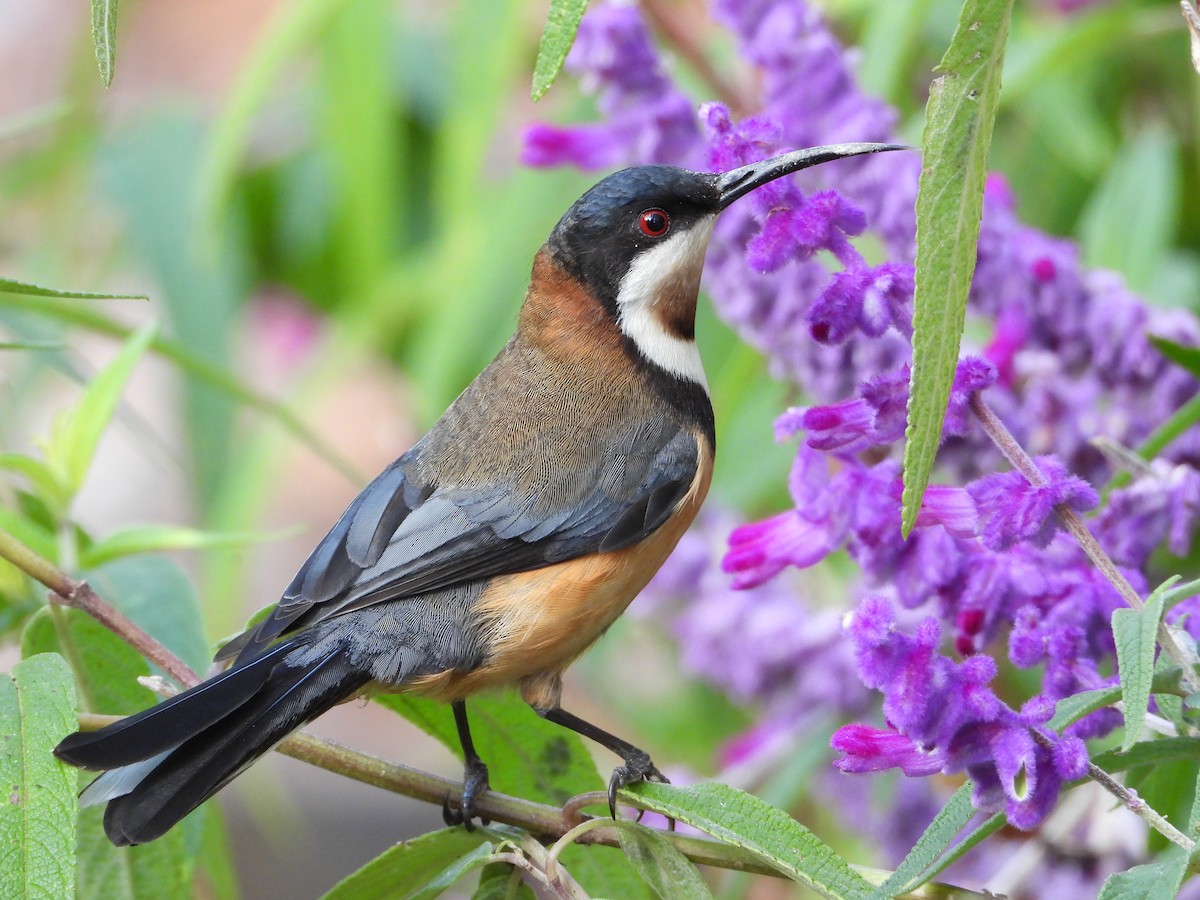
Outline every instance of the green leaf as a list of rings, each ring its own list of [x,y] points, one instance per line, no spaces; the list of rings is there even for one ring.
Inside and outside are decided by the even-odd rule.
[[[0,895],[7,897],[73,897],[75,892],[75,842],[77,777],[75,771],[52,756],[53,747],[75,728],[76,716],[71,671],[60,656],[42,653],[16,664],[9,675],[0,676],[0,787],[4,812],[0,817]]]
[[[21,453],[0,453],[0,468],[16,473],[22,476],[41,501],[64,515],[70,499],[69,493],[58,472],[41,460]],[[57,548],[47,557],[52,558],[57,557]]]
[[[454,861],[434,877],[407,896],[407,900],[432,900],[440,896],[468,873],[486,866],[494,852],[495,844],[483,843],[467,854]]]
[[[253,51],[243,64],[220,114],[208,131],[209,136],[197,180],[201,224],[210,234],[217,231],[219,213],[223,212],[230,195],[257,110],[265,104],[281,71],[294,56],[310,44],[348,4],[350,0],[298,0],[281,8],[263,33],[254,43]]]
[[[426,834],[412,840],[395,845],[337,884],[325,896],[324,900],[385,900],[399,896],[407,896],[437,876],[457,860],[481,848],[490,852],[492,845],[477,833],[470,833],[461,828],[448,828]]]
[[[67,299],[94,299],[111,300],[125,299],[148,300],[148,296],[132,294],[113,294],[69,291],[39,286],[0,277],[0,294],[8,294],[39,297],[47,297]]]
[[[333,188],[331,200],[331,268],[338,280],[340,292],[351,298],[366,297],[373,291],[397,254],[400,214],[412,198],[401,199],[398,183],[403,162],[395,99],[395,48],[390,28],[393,12],[387,0],[358,0],[341,11],[320,39],[322,101],[316,126],[320,131],[320,150]]]
[[[66,349],[66,344],[62,342],[50,341],[0,341],[0,351],[9,350],[16,350],[39,351],[47,350],[60,351]]]
[[[1104,883],[1097,900],[1174,900],[1181,884],[1188,865],[1187,855],[1173,847],[1161,859],[1134,867],[1125,871],[1114,873]]]
[[[489,767],[490,784],[497,790],[530,800],[559,806],[576,794],[603,789],[603,783],[591,758],[577,735],[562,727],[541,719],[512,692],[473,697],[466,705],[476,750]],[[460,756],[461,751],[450,705],[409,695],[383,694],[375,696],[374,700],[406,717]]]
[[[1047,725],[1057,733],[1092,712],[1111,705],[1120,699],[1120,686],[1114,686],[1110,688],[1100,688],[1067,697],[1057,702],[1054,716]]]
[[[110,86],[115,71],[116,27],[118,0],[92,0],[92,34],[96,57],[102,81],[106,89]]]
[[[1183,345],[1161,336],[1151,334],[1147,336],[1152,345],[1168,360],[1183,368],[1200,379],[1200,348]]]
[[[550,88],[560,72],[571,47],[574,42],[587,5],[587,0],[551,0],[546,22],[540,40],[534,68],[531,95],[534,102],[540,100]]]
[[[209,810],[203,808],[198,810],[162,837],[146,845],[117,849],[106,837],[103,830],[104,807],[96,806],[83,810],[80,819],[78,836],[79,854],[79,883],[76,900],[189,900],[193,895],[192,883],[195,859],[188,847],[188,835],[193,829],[202,828]],[[87,773],[83,778],[90,781],[91,773]]]
[[[481,872],[478,886],[472,896],[472,900],[536,900],[536,896],[530,887],[521,880],[519,871],[509,863],[495,862],[485,866]]]
[[[164,556],[140,556],[115,560],[94,569],[85,570],[84,576],[97,592],[196,671],[203,671],[211,659],[200,603],[193,584],[177,563]]]
[[[1173,586],[1164,593],[1164,610],[1170,610],[1180,603],[1200,593],[1200,578]],[[1177,623],[1171,627],[1178,627]]]
[[[873,887],[817,836],[785,812],[767,804],[752,795],[723,784],[710,783],[687,787],[643,783],[626,788],[626,792],[637,797],[639,805],[700,829],[716,838],[747,850],[784,875],[830,898],[866,898],[872,893]]]
[[[54,428],[47,452],[47,460],[71,497],[78,492],[85,478],[100,440],[113,415],[123,390],[135,366],[155,336],[156,324],[151,322],[136,331],[105,369],[90,382],[75,407],[60,416]]]
[[[624,900],[653,900],[655,895],[627,858],[616,849],[594,845],[575,844],[567,848],[560,856],[560,861],[590,896],[595,897],[620,898]]]
[[[1125,728],[1122,749],[1128,751],[1139,739],[1146,715],[1155,666],[1156,633],[1163,613],[1164,595],[1167,589],[1178,580],[1176,576],[1159,586],[1150,596],[1142,610],[1124,608],[1113,610],[1112,627],[1116,647],[1124,708]]]
[[[238,879],[231,855],[226,828],[220,808],[215,804],[209,804],[203,808],[203,825],[197,857],[197,866],[206,889],[205,896],[214,900],[239,900]]]
[[[238,532],[216,532],[184,527],[154,525],[131,527],[117,532],[94,544],[81,553],[80,562],[84,568],[95,567],[124,556],[175,550],[211,549],[247,546],[251,544],[280,539],[284,533]]]
[[[968,294],[975,265],[989,144],[1000,92],[1000,78],[1013,0],[966,0],[950,46],[938,69],[942,75],[931,85],[924,142],[924,160],[916,206],[917,234],[914,310],[913,363],[904,459],[903,532],[906,537],[914,526],[942,436],[942,427],[958,358]]]
[[[912,891],[926,880],[921,875],[932,867],[954,839],[967,825],[976,812],[971,802],[972,783],[968,781],[952,795],[893,873],[873,892],[872,899],[894,897]]]
[[[16,538],[45,559],[56,560],[59,549],[55,535],[39,522],[8,509],[0,507],[0,528]]]
[[[920,877],[921,884],[927,882],[938,876],[942,872],[972,849],[1006,825],[1006,816],[1002,813],[997,813],[980,823],[929,869],[922,873]]]
[[[1092,760],[1095,765],[1107,772],[1114,772],[1184,760],[1200,760],[1200,739],[1189,737],[1174,737],[1136,742],[1128,751],[1112,750],[1099,754]]]
[[[150,344],[153,351],[170,362],[182,372],[275,420],[294,436],[354,483],[361,484],[366,478],[323,438],[306,425],[299,416],[277,401],[253,390],[224,368],[204,358],[179,341],[158,337]],[[16,294],[6,297],[0,290],[0,307],[8,307],[22,311],[31,311],[102,334],[123,339],[129,338],[133,331],[90,308],[53,299],[38,303]]]
[[[629,821],[619,820],[615,822],[620,847],[643,879],[661,900],[701,900],[712,896],[708,886],[692,863],[672,844],[658,832]]]
[[[137,682],[137,678],[149,674],[148,665],[139,654],[93,619],[78,610],[41,608],[27,623],[21,637],[21,652],[26,659],[42,653],[59,653],[71,663],[80,693],[79,706],[86,711],[107,714],[131,714],[151,705],[155,699],[153,693]]]
[[[1182,698],[1175,694],[1157,690],[1157,685],[1152,685],[1152,691],[1159,714],[1175,725],[1181,735],[1188,733],[1189,726],[1185,720]],[[1181,674],[1179,669],[1173,667],[1172,660],[1163,652],[1156,663],[1156,683],[1164,673],[1171,671]]]
[[[1133,290],[1143,291],[1148,288],[1171,246],[1179,221],[1181,192],[1180,151],[1176,138],[1163,128],[1151,125],[1136,131],[1132,141],[1119,149],[1115,159],[1108,161],[1102,181],[1080,217],[1080,235],[1084,260],[1088,266],[1110,269],[1122,273]]]

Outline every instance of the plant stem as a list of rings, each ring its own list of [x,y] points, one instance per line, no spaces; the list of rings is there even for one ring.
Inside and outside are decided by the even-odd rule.
[[[640,8],[654,28],[707,85],[721,101],[725,102],[736,119],[748,115],[755,109],[753,98],[723,75],[713,64],[709,56],[688,31],[680,25],[678,4],[672,4],[669,9],[659,0],[642,0]]]
[[[160,642],[143,630],[117,609],[97,595],[86,582],[73,580],[57,567],[11,535],[0,528],[0,556],[49,589],[51,601],[85,612],[126,642],[183,686],[189,687],[199,683],[201,678]]]
[[[1076,539],[1083,551],[1115,588],[1130,607],[1139,610],[1145,606],[1144,601],[1107,554],[1076,512],[1063,503],[1054,507],[1067,529]],[[970,408],[985,431],[1009,462],[1034,486],[1045,486],[1046,480],[1033,461],[987,404],[980,393],[976,392],[969,397]],[[1200,691],[1200,678],[1188,656],[1175,640],[1165,622],[1159,622],[1156,638],[1165,653],[1181,668],[1183,681],[1189,695]]]
[[[1190,853],[1196,848],[1196,842],[1181,832],[1134,792],[1128,789],[1107,772],[1089,761],[1088,768],[1088,777],[1110,792],[1120,803],[1142,818],[1153,828],[1169,840]],[[1035,728],[1029,730],[1035,742],[1049,750],[1054,750],[1055,743]]]
[[[447,794],[458,796],[462,785],[457,781],[388,761],[329,740],[297,731],[275,748],[283,754],[355,780],[439,806]],[[567,820],[562,809],[502,794],[492,790],[475,801],[476,813],[492,821],[521,827],[543,841],[558,840],[580,822]],[[779,873],[748,852],[717,840],[663,832],[663,836],[672,841],[686,857],[698,864],[781,877]],[[615,825],[597,824],[579,836],[578,843],[619,847]],[[82,714],[79,719],[82,730],[94,730],[119,721],[123,717]],[[590,823],[592,819],[584,817],[582,821]]]

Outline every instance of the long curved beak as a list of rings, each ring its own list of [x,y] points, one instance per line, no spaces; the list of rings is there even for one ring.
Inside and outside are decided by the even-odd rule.
[[[723,210],[733,202],[761,185],[787,174],[826,162],[864,154],[899,150],[914,149],[903,145],[875,143],[845,143],[815,147],[795,151],[738,168],[717,176],[717,186],[720,191],[718,210]]]

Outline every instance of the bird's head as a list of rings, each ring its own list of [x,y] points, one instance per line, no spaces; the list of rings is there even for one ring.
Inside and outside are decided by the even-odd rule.
[[[723,173],[700,173],[661,164],[623,169],[601,180],[570,207],[551,233],[546,248],[552,260],[605,309],[640,355],[675,375],[702,380],[693,348],[696,303],[705,253],[718,214],[733,202],[764,184],[789,173],[835,159],[904,148],[891,144],[853,143],[818,147],[792,152]]]

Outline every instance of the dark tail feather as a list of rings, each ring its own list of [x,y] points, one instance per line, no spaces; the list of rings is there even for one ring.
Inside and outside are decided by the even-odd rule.
[[[77,765],[110,768],[83,792],[84,803],[109,801],[104,820],[108,838],[119,847],[155,840],[298,727],[355,693],[369,678],[352,667],[339,648],[293,667],[282,658],[299,647],[290,641],[257,660],[221,675],[141,714],[94,733],[69,736],[55,751],[61,758]]]
[[[245,667],[224,672],[176,696],[100,730],[70,734],[55,749],[55,755],[73,765],[88,769],[112,769],[136,763],[178,746],[190,737],[224,718],[251,698],[264,686],[281,656],[296,647],[284,644]]]

